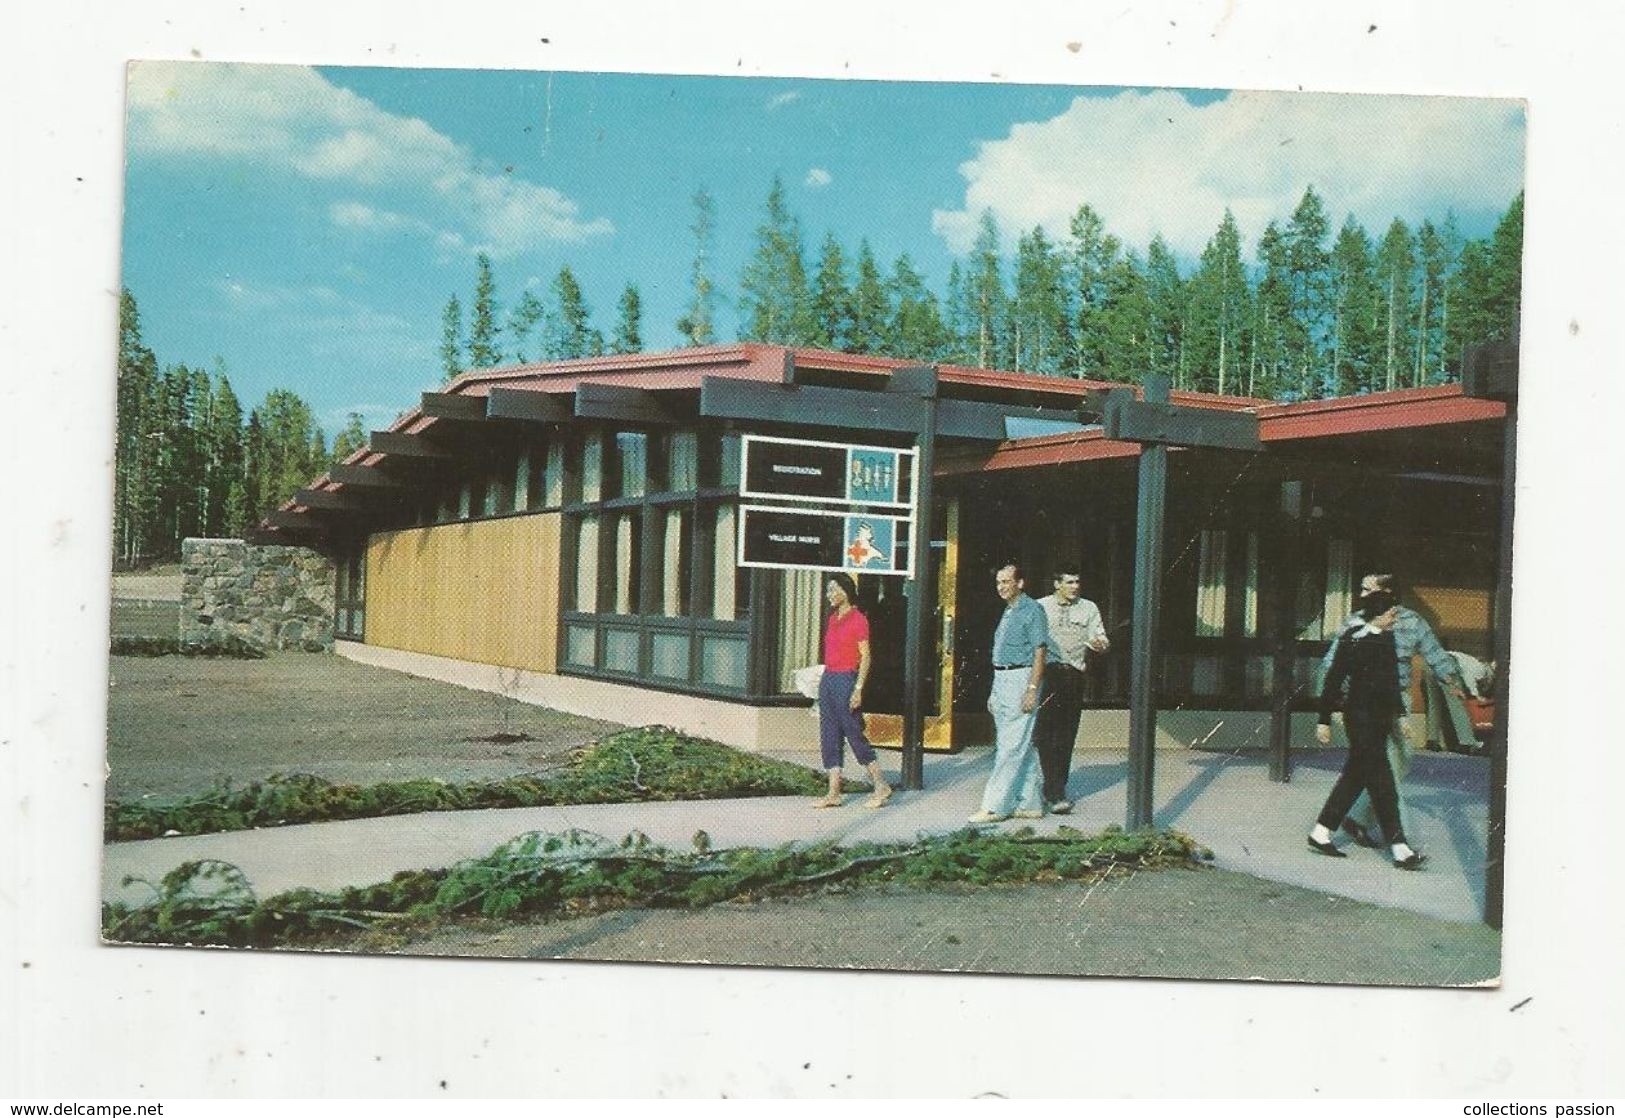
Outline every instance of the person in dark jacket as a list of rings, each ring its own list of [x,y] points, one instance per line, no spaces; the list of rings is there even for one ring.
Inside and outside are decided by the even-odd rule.
[[[1427,859],[1407,844],[1400,818],[1398,794],[1385,746],[1394,721],[1406,708],[1398,684],[1396,643],[1392,629],[1398,613],[1397,597],[1384,589],[1363,596],[1354,620],[1338,637],[1335,655],[1323,685],[1316,738],[1322,745],[1331,743],[1331,714],[1339,699],[1343,699],[1344,724],[1350,746],[1346,762],[1307,840],[1311,850],[1333,857],[1347,856],[1332,841],[1333,831],[1338,828],[1362,791],[1368,792],[1397,868],[1418,870]]]

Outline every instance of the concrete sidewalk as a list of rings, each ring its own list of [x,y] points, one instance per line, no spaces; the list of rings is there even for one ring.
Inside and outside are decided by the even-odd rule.
[[[683,850],[702,829],[717,848],[831,840],[892,842],[959,830],[976,807],[991,764],[991,750],[974,750],[955,756],[927,756],[924,792],[898,794],[884,810],[865,809],[862,796],[852,795],[841,810],[812,810],[810,800],[788,797],[435,813],[110,844],[104,852],[103,898],[138,904],[152,895],[143,885],[121,885],[126,875],[153,881],[186,860],[219,859],[238,865],[262,898],[302,885],[322,890],[380,882],[403,870],[438,868],[480,855],[523,832],[580,829],[617,839],[636,829],[660,844]],[[1270,783],[1265,755],[1162,750],[1156,754],[1156,822],[1185,832],[1213,851],[1215,865],[1254,876],[1453,921],[1471,923],[1481,920],[1487,824],[1488,764],[1480,758],[1422,753],[1405,784],[1410,841],[1431,859],[1421,873],[1394,870],[1385,854],[1348,845],[1348,859],[1330,859],[1307,850],[1305,837],[1341,766],[1342,751],[1298,752],[1291,783]],[[1124,820],[1126,753],[1086,750],[1075,757],[1071,789],[1079,798],[1073,815],[1000,824],[1004,830],[1027,824],[1042,833],[1066,824],[1090,833]],[[895,772],[896,753],[881,754],[888,772]]]

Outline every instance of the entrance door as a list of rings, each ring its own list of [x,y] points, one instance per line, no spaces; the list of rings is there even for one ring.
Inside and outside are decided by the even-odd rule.
[[[931,642],[922,650],[922,669],[932,681],[924,726],[924,749],[939,752],[955,752],[952,697],[955,683],[954,617],[959,563],[959,501],[957,497],[943,502],[932,526],[931,541],[933,560],[928,599],[934,604]],[[866,695],[866,729],[872,743],[880,747],[901,749],[904,647],[907,611],[902,579],[868,576],[858,578],[860,603],[871,623],[871,645],[875,658]]]

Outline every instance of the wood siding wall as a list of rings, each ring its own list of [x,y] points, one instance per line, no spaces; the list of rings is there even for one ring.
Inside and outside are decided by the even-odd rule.
[[[367,551],[366,644],[553,674],[557,668],[558,594],[561,518],[558,514],[540,514],[378,533],[371,537]]]

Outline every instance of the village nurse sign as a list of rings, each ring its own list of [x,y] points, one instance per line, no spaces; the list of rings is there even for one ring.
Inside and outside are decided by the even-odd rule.
[[[916,450],[746,435],[742,441],[741,498],[775,501],[772,505],[746,504],[741,507],[738,563],[743,566],[789,569],[842,570],[862,573],[911,576],[914,509],[917,490]]]

